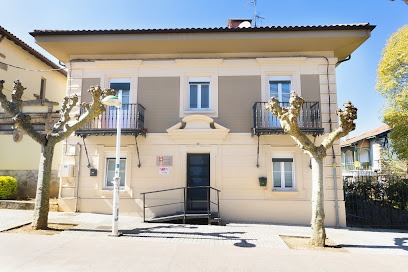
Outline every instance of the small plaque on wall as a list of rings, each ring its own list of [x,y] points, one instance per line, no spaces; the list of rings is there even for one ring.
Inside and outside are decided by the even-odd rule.
[[[156,159],[156,166],[172,166],[172,156],[157,156]]]
[[[165,175],[170,173],[170,171],[169,167],[159,167],[159,174],[165,174]]]

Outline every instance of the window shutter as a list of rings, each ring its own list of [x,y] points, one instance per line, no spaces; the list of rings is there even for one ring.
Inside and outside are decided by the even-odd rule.
[[[82,80],[81,99],[81,103],[84,102],[92,102],[92,97],[90,93],[86,91],[92,86],[95,86],[100,85],[100,78],[83,78]]]

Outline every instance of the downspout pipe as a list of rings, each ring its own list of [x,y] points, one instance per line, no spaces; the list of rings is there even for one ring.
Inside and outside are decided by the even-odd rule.
[[[80,173],[81,161],[81,155],[82,147],[80,143],[78,142],[76,145],[76,150],[78,147],[78,157],[77,174],[76,186],[75,201],[75,212],[79,212],[79,194],[78,196],[79,190]]]
[[[337,167],[335,151],[333,145],[332,148],[332,159],[333,179],[334,192],[335,216],[335,227],[338,228],[340,224],[339,223],[339,207],[338,202],[337,181]],[[329,115],[330,131],[332,131],[331,109],[330,100],[330,93],[329,70],[329,63],[327,59],[327,77],[328,83],[329,103]],[[351,58],[351,53],[349,56],[342,60],[337,62],[336,65],[337,66],[342,63],[350,60]]]

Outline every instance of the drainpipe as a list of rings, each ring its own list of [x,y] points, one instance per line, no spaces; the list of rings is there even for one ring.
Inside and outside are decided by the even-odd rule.
[[[81,157],[81,153],[82,147],[78,141],[76,148],[79,147],[78,156],[77,176],[76,187],[76,192],[75,197],[76,195],[75,206],[75,212],[79,212],[78,206],[79,198],[78,194],[79,192],[79,187],[80,175]]]
[[[333,175],[334,192],[335,210],[335,227],[338,228],[339,226],[339,209],[338,202],[337,181],[337,168],[336,157],[333,145],[332,148],[332,157],[333,163],[332,161]],[[329,63],[327,58],[327,79],[328,83],[329,101],[329,115],[330,131],[332,131],[332,125],[330,103],[330,88],[329,75],[328,73]],[[349,61],[351,59],[351,55],[349,55],[349,56],[342,60],[337,62],[336,65],[337,66],[343,62]]]

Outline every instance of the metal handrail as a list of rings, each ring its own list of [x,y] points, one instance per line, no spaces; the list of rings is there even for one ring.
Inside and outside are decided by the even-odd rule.
[[[197,186],[191,187],[185,186],[187,187],[179,187],[167,189],[159,190],[144,192],[140,193],[143,197],[143,221],[146,222],[146,208],[158,207],[179,204],[183,204],[183,224],[187,223],[186,222],[187,212],[187,200],[186,202],[187,194],[187,189],[208,189],[207,194],[207,201],[194,201],[197,202],[207,202],[207,210],[208,224],[211,224],[211,203],[217,207],[218,219],[219,225],[221,219],[220,212],[219,193],[222,192],[218,189],[210,186]],[[176,190],[183,190],[183,201],[179,202],[173,202],[164,204],[147,206],[146,203],[146,195],[149,194],[165,192],[172,191]],[[210,191],[212,190],[216,191],[217,195],[217,203],[211,201],[210,196]]]
[[[145,192],[140,193],[141,195],[145,194],[149,194],[153,193],[169,191],[176,190],[178,190],[186,188],[209,188],[215,190],[219,192],[222,192],[218,189],[210,186],[196,186],[192,187],[179,187],[167,189],[158,190]]]

